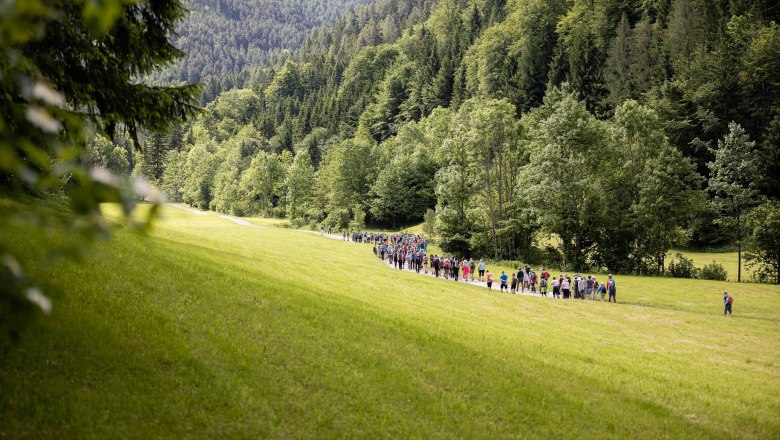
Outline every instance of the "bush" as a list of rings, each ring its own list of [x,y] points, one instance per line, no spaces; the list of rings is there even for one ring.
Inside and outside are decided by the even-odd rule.
[[[353,231],[362,231],[366,226],[365,220],[366,216],[365,210],[363,209],[362,205],[358,203],[353,208],[353,219],[349,223],[349,228]]]
[[[310,208],[305,211],[304,217],[312,223],[321,223],[324,218],[324,213],[321,209],[315,208]]]
[[[349,210],[345,209],[338,209],[329,213],[329,215],[323,220],[327,224],[331,224],[334,228],[342,230],[347,228],[351,218]]]
[[[667,272],[669,276],[676,278],[695,278],[697,274],[697,271],[692,260],[685,257],[681,254],[677,253],[672,261],[670,261]]]
[[[707,264],[699,270],[699,277],[703,279],[712,280],[716,280],[725,281],[727,278],[727,273],[724,267],[720,264],[713,261],[711,264]]]
[[[299,218],[290,219],[289,222],[291,228],[295,229],[299,229],[307,225],[307,223],[303,218],[297,217]]]

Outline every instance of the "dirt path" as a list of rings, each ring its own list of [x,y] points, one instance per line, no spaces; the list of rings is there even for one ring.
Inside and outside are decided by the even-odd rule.
[[[245,220],[238,218],[230,216],[225,215],[221,215],[218,217],[225,219],[226,219],[235,223],[243,226],[256,227],[265,227],[263,226],[257,225]]]
[[[169,206],[179,209],[184,210],[191,213],[199,215],[207,215],[208,213],[209,212],[199,210],[197,209],[187,207],[180,204],[174,203],[170,203],[166,205]]]
[[[415,273],[424,276],[435,277],[434,271],[430,267],[427,272],[423,269],[419,272],[407,268],[399,269],[395,267],[391,261],[383,260],[389,268],[400,271]],[[443,281],[456,282],[487,288],[487,283],[485,282],[478,281],[475,274],[474,281],[471,281],[469,276],[469,281],[464,281],[461,272],[458,281],[456,281],[452,278],[447,279],[442,276],[437,277]],[[494,279],[492,291],[501,292],[500,285],[500,273],[494,273]],[[332,234],[324,234],[323,237],[342,241],[344,236]],[[519,292],[515,294],[519,295],[541,297],[541,294],[528,292]],[[547,297],[552,298],[552,288],[549,286]],[[321,235],[315,231],[298,230],[301,232],[311,233]],[[508,273],[509,279],[508,285],[511,286],[511,273]],[[509,286],[505,292],[510,293]],[[361,244],[361,243],[348,242],[348,243]]]
[[[267,228],[267,226],[260,226],[239,218],[225,215],[220,215],[219,217],[243,226],[262,228]],[[344,236],[335,234],[324,234],[318,231],[296,229],[297,232],[307,233],[321,236],[321,237],[335,240],[344,241]],[[439,277],[442,281],[457,282],[463,283],[480,287],[487,288],[486,282],[481,282],[476,279],[473,281],[464,281],[461,273],[458,282],[451,278],[447,279],[441,276]],[[167,204],[170,206],[190,212],[199,215],[206,215],[208,212],[186,207],[179,204]],[[500,273],[494,273],[493,291],[501,292],[500,285]],[[398,269],[393,265],[391,261],[383,260],[388,267],[392,269],[415,273],[415,270],[405,269]],[[417,273],[424,276],[435,277],[433,270],[429,268],[426,274],[424,269]],[[518,292],[517,295],[541,297],[539,293],[523,292]],[[552,288],[549,286],[547,297],[552,298]],[[345,243],[359,244],[361,243],[347,242]],[[510,278],[511,281],[511,273],[509,273]]]
[[[243,219],[237,218],[232,216],[224,215],[220,215],[219,217],[233,222],[240,225],[244,226],[255,227],[267,227],[265,226],[257,225]],[[172,207],[179,209],[198,215],[206,215],[210,212],[200,210],[193,208],[188,207],[181,204],[175,203],[170,203],[166,205]]]
[[[477,278],[476,274],[472,282],[469,274],[469,281],[464,281],[462,272],[459,272],[459,276],[457,282],[452,278],[444,278],[441,274],[438,278],[444,281],[463,283],[480,287],[487,288],[487,283],[479,281]],[[494,279],[492,287],[492,291],[501,292],[500,273],[493,273]],[[395,270],[415,273],[417,271],[406,268],[400,270],[390,261],[384,260],[388,267]],[[435,274],[432,268],[428,268],[427,274],[424,269],[417,273],[424,276],[435,277]],[[529,291],[523,292],[518,292],[515,294],[520,295],[539,297],[543,297],[538,293],[533,293]],[[511,286],[511,273],[508,273],[509,279],[506,293],[510,293],[509,287]],[[548,291],[548,297],[552,297],[552,290],[551,287]]]

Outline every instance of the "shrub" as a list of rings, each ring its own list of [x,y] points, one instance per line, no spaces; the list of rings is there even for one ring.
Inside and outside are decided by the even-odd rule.
[[[353,208],[353,219],[349,223],[349,228],[353,231],[362,231],[366,226],[365,220],[366,216],[365,210],[363,209],[362,205],[358,203]]]
[[[725,281],[727,278],[727,273],[724,267],[720,264],[713,261],[711,264],[707,264],[699,270],[699,277],[703,279],[712,280],[716,280]]]
[[[329,214],[324,221],[327,224],[331,224],[334,228],[342,230],[342,229],[346,229],[350,222],[350,213],[348,209],[337,209],[329,213]]]
[[[692,259],[687,258],[678,252],[672,261],[670,261],[667,272],[669,276],[676,278],[695,278],[697,274],[697,270],[694,265]]]

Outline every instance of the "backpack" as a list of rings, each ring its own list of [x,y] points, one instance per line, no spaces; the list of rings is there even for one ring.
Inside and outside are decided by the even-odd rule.
[[[729,305],[733,304],[733,297],[729,295],[727,298],[727,304],[729,304]]]

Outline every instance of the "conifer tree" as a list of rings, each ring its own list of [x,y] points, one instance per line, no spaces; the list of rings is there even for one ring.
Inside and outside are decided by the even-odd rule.
[[[717,150],[713,151],[716,159],[708,164],[711,174],[709,181],[709,188],[714,196],[714,201],[721,213],[721,220],[735,231],[738,250],[738,282],[741,282],[742,246],[745,235],[745,218],[750,208],[760,203],[760,192],[758,192],[760,163],[755,150],[755,142],[750,141],[744,129],[738,124],[731,122],[729,126],[729,132],[723,139],[718,141]]]

